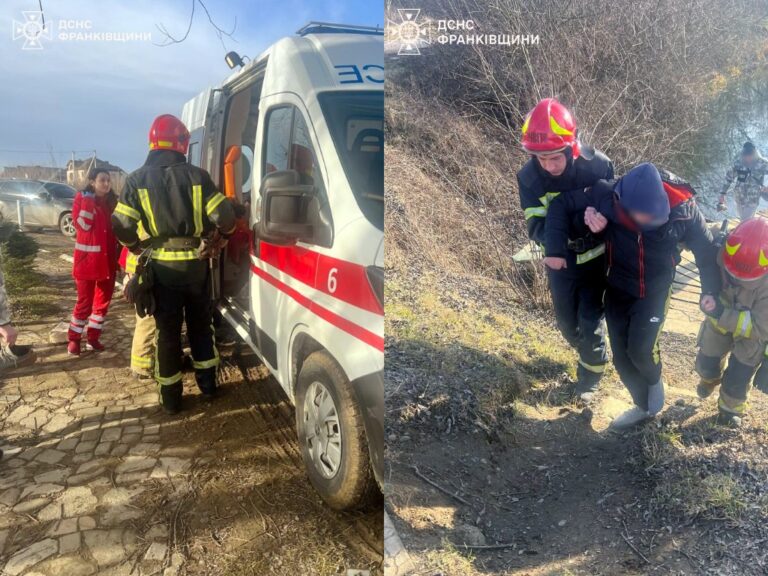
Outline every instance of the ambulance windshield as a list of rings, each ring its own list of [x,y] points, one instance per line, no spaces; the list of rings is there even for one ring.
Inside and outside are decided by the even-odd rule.
[[[319,100],[338,154],[357,202],[367,219],[379,229],[383,231],[384,219],[384,93],[377,91],[327,92],[319,95]]]

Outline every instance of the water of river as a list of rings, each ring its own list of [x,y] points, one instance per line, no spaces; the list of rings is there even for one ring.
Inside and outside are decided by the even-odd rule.
[[[700,138],[696,154],[680,162],[674,170],[679,170],[679,175],[690,181],[699,192],[699,204],[707,217],[716,220],[722,220],[723,214],[716,211],[717,201],[725,181],[725,173],[738,155],[744,142],[748,140],[754,143],[764,156],[768,158],[768,97],[764,86],[745,85],[734,87],[720,96],[713,106],[708,121],[710,126]],[[730,219],[736,215],[732,191],[728,196],[728,210],[726,214]],[[768,201],[762,199],[758,210],[768,210]]]

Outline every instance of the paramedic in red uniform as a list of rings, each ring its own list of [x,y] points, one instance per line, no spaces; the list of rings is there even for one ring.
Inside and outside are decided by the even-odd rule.
[[[219,192],[206,171],[188,163],[186,157],[190,136],[186,127],[177,117],[165,114],[155,119],[149,133],[150,151],[144,165],[128,176],[112,220],[115,232],[120,242],[135,254],[145,245],[151,247],[150,265],[154,279],[153,292],[155,301],[156,345],[154,375],[159,387],[159,401],[167,413],[174,414],[181,410],[182,392],[182,359],[181,336],[182,324],[186,322],[197,384],[203,394],[210,397],[216,394],[216,371],[219,359],[214,340],[211,299],[208,288],[208,261],[198,258],[198,251],[203,237],[217,229],[225,238],[235,230],[235,215],[231,203]],[[138,233],[139,223],[150,237],[141,243]]]
[[[105,348],[100,340],[104,321],[113,295],[118,259],[117,242],[111,226],[110,218],[117,204],[117,197],[111,187],[109,171],[101,168],[93,168],[88,175],[88,183],[84,190],[76,195],[73,206],[72,215],[76,231],[73,272],[77,288],[77,299],[68,332],[68,354],[78,356],[81,352],[81,341],[83,333],[87,333],[87,348],[99,352]]]

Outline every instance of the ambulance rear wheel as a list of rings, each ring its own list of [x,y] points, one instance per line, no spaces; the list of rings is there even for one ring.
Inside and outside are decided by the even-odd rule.
[[[310,355],[304,363],[298,377],[296,393],[296,417],[298,437],[302,456],[311,483],[328,505],[337,510],[348,510],[362,507],[371,502],[377,493],[376,482],[371,468],[366,435],[362,416],[349,380],[333,358],[324,351],[318,351]]]

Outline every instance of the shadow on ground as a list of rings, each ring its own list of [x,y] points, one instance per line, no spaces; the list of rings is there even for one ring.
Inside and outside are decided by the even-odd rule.
[[[605,383],[598,403],[591,409],[580,408],[567,399],[570,385],[562,376],[563,366],[545,359],[511,365],[494,355],[455,344],[443,349],[420,342],[389,342],[387,371],[387,504],[405,545],[427,573],[460,574],[524,574],[534,576],[573,574],[697,574],[709,564],[702,562],[695,542],[715,524],[723,528],[723,521],[672,513],[659,494],[659,485],[671,479],[659,473],[669,463],[696,471],[701,456],[686,450],[680,439],[707,443],[705,430],[713,430],[709,440],[723,452],[722,458],[737,469],[741,455],[723,449],[722,440],[732,433],[711,427],[711,416],[702,414],[699,402],[686,390],[672,390],[669,407],[661,419],[629,434],[617,435],[605,430],[611,418],[628,406],[626,393],[613,382]],[[457,355],[478,363],[479,371],[468,362],[448,380],[437,373],[424,377],[412,368],[418,361],[409,356],[416,350],[433,365],[453,364]],[[495,389],[506,382],[522,395],[499,402]],[[529,389],[519,383],[533,373],[541,384]],[[762,573],[763,568],[755,564],[741,567],[742,574]],[[492,383],[476,376],[478,372],[498,376]],[[672,379],[679,383],[683,376],[678,372]]]

